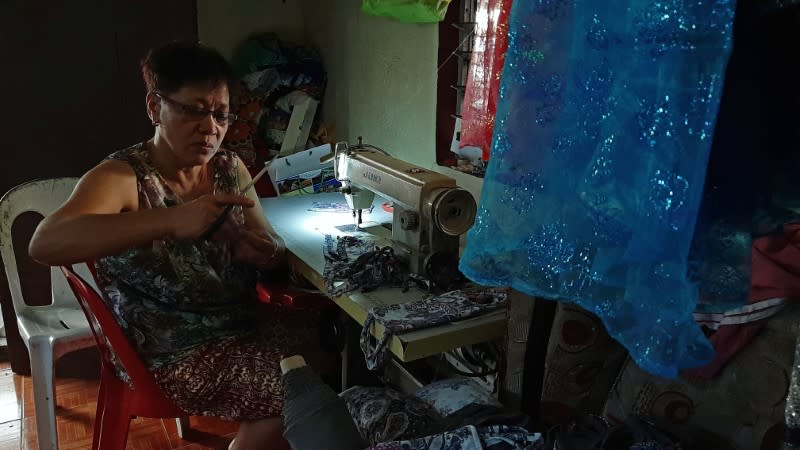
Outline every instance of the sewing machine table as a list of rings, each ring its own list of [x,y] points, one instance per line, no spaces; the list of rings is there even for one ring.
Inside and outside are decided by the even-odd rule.
[[[322,194],[290,196],[261,199],[262,208],[276,232],[285,242],[288,252],[289,263],[313,284],[324,292],[325,287],[322,275],[325,264],[322,250],[325,234],[349,234],[343,230],[354,223],[350,212],[331,212],[309,211],[314,204],[345,203],[343,196],[338,193],[324,193]],[[401,361],[406,362],[433,355],[462,346],[488,341],[503,336],[506,331],[506,314],[501,310],[462,321],[406,333],[392,338],[389,344],[390,351]],[[410,302],[421,299],[425,293],[415,287],[404,293],[399,288],[382,288],[368,293],[354,292],[334,298],[336,304],[360,324],[364,323],[368,310],[373,306]],[[380,223],[391,223],[392,215],[383,210],[381,205],[385,200],[377,196],[371,213],[364,212],[362,229],[377,231],[384,229]],[[380,336],[384,331],[379,324],[374,333]]]

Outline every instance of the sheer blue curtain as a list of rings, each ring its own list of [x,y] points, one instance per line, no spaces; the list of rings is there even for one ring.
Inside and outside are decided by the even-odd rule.
[[[531,295],[575,303],[600,316],[611,335],[623,344],[643,370],[673,378],[681,368],[701,366],[713,357],[709,343],[691,317],[697,300],[697,288],[687,279],[687,259],[697,216],[726,63],[730,54],[734,0],[531,0],[514,2],[509,25],[509,47],[502,76],[490,164],[485,178],[475,225],[469,234],[460,269],[471,279],[486,285],[509,286]]]

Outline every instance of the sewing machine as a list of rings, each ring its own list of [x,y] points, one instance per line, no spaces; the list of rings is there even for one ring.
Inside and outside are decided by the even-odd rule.
[[[476,202],[469,192],[456,186],[455,179],[394,158],[380,148],[365,144],[349,145],[345,142],[336,143],[333,155],[335,176],[342,184],[341,190],[356,219],[356,227],[361,224],[361,210],[372,206],[376,194],[391,201],[393,218],[391,233],[392,242],[396,254],[407,259],[410,272],[435,282],[456,275],[459,250],[459,236],[466,232],[473,224],[476,212]]]

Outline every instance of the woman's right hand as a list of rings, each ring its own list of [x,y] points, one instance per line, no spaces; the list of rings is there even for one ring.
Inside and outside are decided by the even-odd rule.
[[[200,238],[219,217],[228,205],[238,205],[249,208],[254,206],[254,201],[244,195],[222,194],[212,195],[208,194],[186,203],[168,209],[170,213],[171,235],[175,240],[188,240]]]

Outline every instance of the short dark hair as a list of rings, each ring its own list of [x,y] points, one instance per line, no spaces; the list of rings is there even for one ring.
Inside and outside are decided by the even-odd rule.
[[[150,50],[141,63],[142,75],[148,92],[174,93],[187,84],[200,83],[210,83],[214,88],[224,83],[229,89],[233,86],[234,77],[232,69],[227,60],[216,50],[195,42],[177,41]]]

